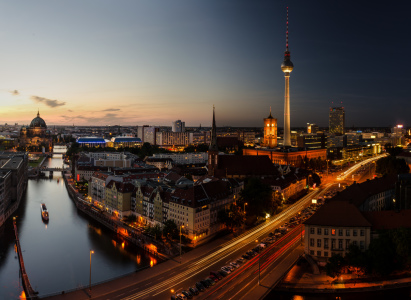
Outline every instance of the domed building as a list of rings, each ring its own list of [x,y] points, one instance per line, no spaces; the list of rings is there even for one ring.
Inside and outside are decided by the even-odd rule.
[[[38,110],[37,116],[31,122],[29,126],[22,126],[20,130],[20,146],[24,146],[28,147],[31,146],[45,146],[45,151],[49,151],[52,146],[52,140],[47,128],[46,122],[40,117],[40,114]]]
[[[28,132],[27,133],[29,137],[44,137],[46,134],[47,126],[45,122],[40,116],[39,112],[38,111],[37,117],[34,118],[31,122],[28,128]]]

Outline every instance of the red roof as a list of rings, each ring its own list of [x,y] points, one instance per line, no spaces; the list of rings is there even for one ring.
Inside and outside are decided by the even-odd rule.
[[[327,226],[350,227],[371,227],[371,223],[363,216],[357,207],[353,204],[347,201],[330,201],[319,208],[317,212],[304,222],[304,224],[311,225]]]
[[[135,187],[133,184],[129,183],[125,183],[112,180],[107,184],[107,186],[106,187],[111,189],[113,186],[114,185],[115,185],[118,192],[125,193],[131,193],[134,191]]]
[[[406,228],[411,228],[411,210],[394,211],[390,210],[391,211],[383,211],[363,212],[363,214],[372,225],[373,230],[385,229]]]
[[[241,176],[270,176],[279,175],[278,171],[268,156],[252,156],[230,155],[218,155],[218,166],[216,172],[216,176],[236,175]]]
[[[392,175],[390,176],[385,176],[373,179],[374,180],[368,180],[364,182],[359,184],[355,183],[349,186],[344,190],[336,195],[332,200],[345,201],[350,201],[356,205],[356,206],[360,206],[365,200],[371,196],[394,188],[397,180],[397,175]]]

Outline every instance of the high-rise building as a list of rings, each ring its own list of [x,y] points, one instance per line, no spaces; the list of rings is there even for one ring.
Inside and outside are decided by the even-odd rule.
[[[270,115],[266,118],[264,120],[264,135],[263,146],[267,146],[265,147],[272,148],[277,147],[277,119],[273,118],[271,112],[271,107],[270,109]]]
[[[185,132],[185,122],[180,121],[182,120],[177,120],[173,122],[172,123],[172,132]]]
[[[285,87],[284,108],[284,140],[283,145],[286,147],[291,147],[290,116],[290,101],[289,82],[290,74],[293,69],[293,64],[290,59],[290,52],[288,48],[288,6],[287,9],[287,17],[286,28],[287,26],[286,35],[286,50],[284,54],[284,60],[282,64],[281,63],[281,68],[284,73],[285,79]]]
[[[331,109],[330,107],[329,118],[329,132],[333,134],[337,134],[340,135],[344,134],[345,124],[345,114],[344,107],[332,107]]]
[[[313,134],[318,132],[319,130],[319,129],[318,125],[311,123],[307,123],[307,132],[308,134],[312,133]]]

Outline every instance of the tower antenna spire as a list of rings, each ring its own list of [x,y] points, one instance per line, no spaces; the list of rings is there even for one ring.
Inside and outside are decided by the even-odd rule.
[[[287,12],[286,27],[286,51],[288,51],[288,47],[289,43],[288,38],[289,38],[288,23],[288,6],[287,8]]]

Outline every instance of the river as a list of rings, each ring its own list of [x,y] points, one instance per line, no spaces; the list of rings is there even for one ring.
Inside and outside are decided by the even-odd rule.
[[[76,209],[66,190],[65,184],[60,172],[55,172],[52,179],[29,180],[26,194],[15,214],[17,218],[17,224],[26,270],[33,288],[39,292],[39,296],[43,296],[89,285],[90,250],[95,251],[91,258],[92,278],[92,283],[102,282],[134,271],[150,264],[150,256],[139,248],[122,242],[119,237]],[[22,292],[18,261],[14,248],[14,235],[12,227],[12,220],[8,220],[5,225],[0,228],[0,299],[19,299]],[[63,160],[60,154],[46,160],[45,165],[51,167],[62,167]],[[45,203],[50,215],[50,220],[46,225],[41,218],[40,203]],[[55,152],[65,152],[65,147],[55,146]]]

